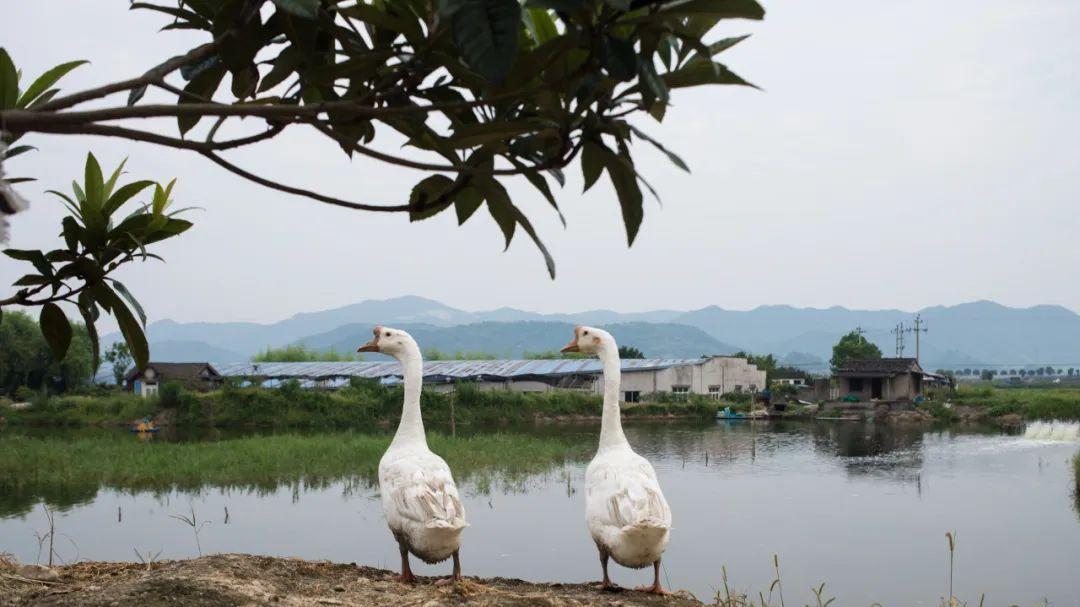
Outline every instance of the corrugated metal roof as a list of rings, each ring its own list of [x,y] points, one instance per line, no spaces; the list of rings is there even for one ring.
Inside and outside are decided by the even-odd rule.
[[[480,360],[476,361],[458,360],[424,362],[424,376],[454,379],[471,379],[480,378],[509,379],[533,376],[560,376],[576,374],[599,374],[602,369],[599,359],[569,359],[565,360]],[[214,368],[223,376],[313,379],[337,377],[354,377],[381,378],[402,375],[401,366],[397,361],[377,362],[313,362],[215,363]],[[623,372],[654,370],[686,365],[700,364],[707,359],[628,359],[620,361]]]

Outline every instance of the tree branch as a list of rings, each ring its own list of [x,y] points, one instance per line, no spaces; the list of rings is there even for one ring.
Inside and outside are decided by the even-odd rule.
[[[172,58],[149,70],[141,76],[91,89],[63,97],[56,98],[36,109],[36,111],[51,112],[69,107],[118,92],[134,89],[161,81],[168,74],[180,68],[205,59],[215,52],[225,35],[209,43],[199,46],[184,54]]]
[[[383,212],[407,212],[414,209],[409,205],[381,206],[358,203],[324,195],[316,192],[279,183],[254,174],[229,162],[211,150],[202,150],[200,153],[223,168],[243,178],[268,188],[308,198],[336,206],[357,210]]]

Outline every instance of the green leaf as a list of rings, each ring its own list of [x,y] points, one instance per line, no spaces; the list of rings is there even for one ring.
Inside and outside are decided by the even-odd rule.
[[[178,103],[198,103],[202,99],[211,99],[219,86],[227,71],[220,61],[217,61],[191,78],[190,82],[184,87],[184,91],[191,95],[179,95]],[[181,137],[189,131],[199,122],[200,116],[181,116],[177,119]]]
[[[18,72],[6,50],[0,46],[0,109],[8,109],[15,107],[18,97]]]
[[[459,225],[463,225],[475,212],[483,202],[483,197],[481,193],[471,186],[464,188],[454,199],[455,211]]]
[[[532,9],[550,9],[558,11],[565,11],[570,12],[582,9],[585,4],[585,0],[526,0],[525,7]]]
[[[659,142],[635,127],[631,125],[630,128],[635,135],[651,144],[667,156],[671,162],[680,168],[689,173],[690,169],[682,159],[677,155],[669,150]]]
[[[95,285],[94,292],[96,299],[106,310],[110,310],[117,322],[135,361],[135,365],[140,368],[146,366],[149,361],[149,350],[145,335],[138,322],[124,303],[107,285],[100,283]]]
[[[102,209],[103,214],[108,217],[130,199],[146,188],[155,185],[153,181],[145,180],[128,183],[112,194]]]
[[[409,204],[412,208],[409,213],[410,222],[422,220],[433,216],[449,207],[453,202],[447,194],[454,185],[454,180],[442,175],[432,175],[419,182],[412,190],[410,197]]]
[[[75,252],[78,250],[79,238],[81,229],[75,219],[71,216],[67,216],[62,219],[63,236],[66,244],[69,250]]]
[[[454,148],[463,148],[472,147],[492,142],[507,141],[514,137],[536,131],[542,128],[534,122],[527,121],[467,123],[455,125],[454,134],[448,141]]]
[[[556,274],[555,263],[552,256],[537,234],[531,223],[523,213],[515,207],[512,207],[514,215],[516,220],[531,238],[542,254],[550,277],[554,280]]]
[[[505,248],[508,249],[513,237],[517,223],[514,213],[515,208],[502,184],[492,177],[478,177],[473,180],[474,184],[487,201],[487,207],[491,216],[497,223],[505,238]]]
[[[31,262],[40,273],[45,276],[51,276],[53,272],[52,266],[47,260],[43,252],[39,250],[28,250],[6,249],[2,252],[9,257],[18,260]]]
[[[50,302],[43,305],[39,318],[39,322],[42,333],[50,347],[56,360],[61,360],[65,357],[72,338],[72,329],[66,316],[57,304]]]
[[[292,15],[306,19],[315,19],[318,15],[318,11],[320,4],[320,0],[272,0],[277,8]]]
[[[672,2],[655,14],[665,16],[683,16],[704,15],[720,19],[741,18],[759,20],[764,18],[765,10],[756,0],[691,0],[682,2]]]
[[[632,245],[639,230],[643,217],[643,197],[637,182],[637,175],[628,154],[617,154],[606,148],[601,148],[605,167],[616,191],[620,206],[628,240],[628,245]]]
[[[100,345],[99,336],[95,324],[96,308],[93,307],[93,302],[87,297],[88,304],[84,305],[84,293],[80,293],[78,309],[82,317],[91,343],[92,355],[92,368],[96,371],[100,365]]]
[[[722,64],[716,62],[694,61],[675,71],[667,73],[661,76],[669,88],[679,88],[696,86],[708,84],[731,85],[740,85],[758,88],[740,77]]]
[[[453,7],[452,29],[455,45],[469,67],[491,82],[500,83],[504,81],[516,58],[518,50],[518,37],[521,26],[521,7],[517,0],[455,0],[447,3]]]
[[[4,159],[10,159],[21,154],[33,150],[38,149],[29,145],[20,145],[8,148],[6,153]]]
[[[44,73],[35,80],[26,90],[19,99],[16,105],[20,108],[25,108],[47,90],[61,78],[72,70],[89,62],[84,60],[79,60],[61,64],[54,67]]]
[[[100,166],[98,162],[92,153],[88,153],[85,166],[84,186],[85,188],[85,202],[91,205],[96,209],[100,209],[104,201],[104,178]]]
[[[602,61],[605,69],[612,77],[620,81],[629,81],[637,75],[638,69],[638,58],[632,41],[608,35],[604,37],[601,49],[602,53]]]
[[[529,169],[521,163],[511,158],[511,161],[517,169],[521,170],[526,179],[547,199],[549,203],[556,211],[563,226],[566,227],[566,221],[550,188],[546,180],[538,171]]]
[[[115,279],[111,279],[111,283],[115,289],[122,297],[128,301],[135,310],[138,315],[143,327],[146,325],[146,316],[144,310],[136,299],[124,285]]]
[[[603,171],[604,163],[603,153],[605,149],[603,145],[592,140],[586,140],[582,147],[581,158],[581,162],[584,180],[584,187],[583,192],[588,191],[595,183],[599,178]]]
[[[127,161],[126,157],[114,171],[104,185],[103,190],[103,205],[112,196],[113,190],[118,179],[122,173]]]

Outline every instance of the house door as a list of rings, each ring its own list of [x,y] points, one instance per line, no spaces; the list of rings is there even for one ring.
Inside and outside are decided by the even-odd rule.
[[[880,378],[873,378],[871,381],[871,398],[880,399],[882,398],[882,386],[883,380]]]

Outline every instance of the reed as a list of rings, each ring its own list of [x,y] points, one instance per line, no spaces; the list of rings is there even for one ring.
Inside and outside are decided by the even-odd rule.
[[[287,434],[241,438],[211,442],[140,442],[125,434],[58,438],[0,437],[0,515],[22,514],[41,501],[64,508],[93,498],[101,487],[124,491],[194,491],[207,487],[269,492],[284,486],[324,487],[342,480],[350,487],[368,487],[376,483],[378,462],[389,443],[390,435],[350,433],[302,435]],[[459,483],[471,483],[482,492],[501,482],[512,488],[529,475],[551,472],[567,461],[582,459],[590,453],[592,445],[556,437],[539,437],[506,433],[451,437],[433,433],[429,435],[430,447],[448,461]]]

